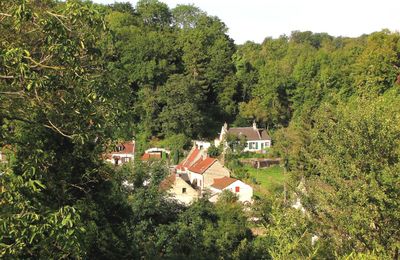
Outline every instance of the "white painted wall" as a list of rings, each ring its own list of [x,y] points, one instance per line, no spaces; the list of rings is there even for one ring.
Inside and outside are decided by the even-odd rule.
[[[271,146],[271,141],[269,140],[250,140],[252,141],[247,141],[247,145],[244,150],[245,152],[248,151],[262,151],[266,148],[270,148]],[[255,148],[256,147],[258,148]]]
[[[244,202],[252,202],[253,191],[252,187],[239,180],[236,181],[224,189],[225,190],[229,190],[234,193],[238,195],[238,197],[239,201]],[[237,192],[235,191],[236,187],[239,187],[239,192]]]
[[[122,159],[122,158],[126,158],[124,159],[129,160],[129,162],[134,160],[134,154],[129,153],[123,154],[117,153],[119,154],[115,153],[112,153],[111,155],[111,159],[107,159],[106,161],[111,163],[114,164],[115,164],[115,160],[114,157],[120,157],[119,162],[118,160],[118,165],[122,165],[123,164]]]
[[[212,195],[210,199],[211,202],[216,202],[214,201],[218,200],[219,194],[220,193],[224,190],[230,190],[230,191],[238,196],[238,200],[242,202],[252,202],[253,191],[252,187],[239,180],[238,180],[233,183],[222,190],[217,189],[211,186],[209,188],[210,190]],[[234,188],[239,187],[239,192],[236,192]]]
[[[197,181],[197,186],[202,189],[203,189],[204,185],[204,180],[203,175],[193,172],[189,171],[189,177],[190,183],[194,184],[193,183],[196,179]]]
[[[211,145],[211,143],[206,141],[201,141],[195,140],[194,142],[196,147],[199,149],[203,149],[207,150]]]

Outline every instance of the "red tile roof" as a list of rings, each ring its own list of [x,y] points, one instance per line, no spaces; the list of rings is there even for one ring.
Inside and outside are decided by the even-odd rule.
[[[179,170],[183,171],[184,169],[184,167],[180,164],[179,163],[176,167],[177,170]]]
[[[216,159],[208,157],[204,159],[205,160],[200,159],[194,164],[189,168],[189,171],[197,173],[202,174],[216,161]]]
[[[188,155],[182,162],[177,165],[176,169],[180,170],[184,170],[184,168],[188,168],[193,165],[196,161],[195,161],[198,156],[200,152],[200,150],[196,148],[193,148]]]
[[[159,153],[144,153],[141,158],[141,160],[148,161],[146,160],[155,159],[161,159],[161,154]]]
[[[215,179],[214,178],[214,182],[211,186],[217,189],[221,190],[227,187],[233,183],[237,181],[238,180],[233,178],[227,177],[226,176],[221,178]]]
[[[129,154],[129,153],[133,154],[135,150],[135,146],[134,142],[130,141],[128,141],[118,145],[117,147],[120,147],[123,148],[119,151],[113,151],[112,154]]]

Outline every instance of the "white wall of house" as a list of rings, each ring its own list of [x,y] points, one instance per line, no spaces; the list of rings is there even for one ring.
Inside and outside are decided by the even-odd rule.
[[[247,141],[247,144],[244,150],[245,151],[262,151],[266,148],[270,148],[271,146],[271,141],[269,140],[249,140],[251,141]]]
[[[134,160],[134,154],[128,153],[124,154],[118,153],[112,153],[111,155],[111,159],[109,159],[105,160],[115,165],[116,163],[116,161],[114,157],[119,157],[118,164],[118,165],[122,165],[124,163],[129,162]]]
[[[242,202],[252,202],[253,191],[252,187],[239,180],[238,180],[233,183],[222,190],[217,189],[211,186],[210,187],[210,192],[215,195],[210,198],[213,198],[213,201],[216,201],[218,198],[219,193],[220,193],[224,190],[230,190],[230,191],[238,196],[238,200]]]
[[[236,181],[224,189],[225,190],[229,190],[234,193],[238,195],[238,197],[239,201],[244,202],[251,202],[252,200],[253,192],[253,188],[250,186],[239,180]]]
[[[197,186],[198,187],[202,189],[204,188],[204,179],[202,174],[200,174],[193,172],[189,171],[189,179],[191,184],[192,182],[192,185],[195,181]]]
[[[207,150],[211,145],[211,143],[206,141],[202,141],[196,140],[194,142],[195,146],[199,149],[203,149]]]

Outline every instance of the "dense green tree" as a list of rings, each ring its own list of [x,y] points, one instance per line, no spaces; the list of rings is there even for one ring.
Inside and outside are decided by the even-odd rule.
[[[389,92],[383,96],[371,95],[367,97],[355,98],[348,103],[340,103],[335,107],[323,105],[315,116],[315,125],[311,133],[311,144],[306,151],[307,159],[312,166],[305,173],[306,192],[305,199],[308,210],[318,224],[321,232],[331,238],[339,255],[350,253],[353,249],[356,252],[372,252],[386,256],[394,256],[398,253],[399,231],[399,177],[399,133],[400,97],[397,89]]]
[[[166,85],[160,88],[159,93],[159,100],[161,108],[161,111],[158,116],[158,121],[162,128],[162,132],[167,135],[183,133],[187,136],[194,136],[198,130],[202,125],[203,118],[198,105],[201,104],[203,98],[197,82],[189,77],[187,77],[180,75],[175,75],[170,77]]]
[[[104,165],[101,158],[111,135],[113,125],[117,125],[117,118],[113,111],[115,90],[107,87],[98,39],[105,33],[100,11],[90,4],[73,1],[58,4],[51,2],[1,2],[1,35],[8,35],[12,37],[2,37],[0,56],[1,69],[0,92],[0,119],[1,125],[0,146],[10,145],[15,156],[15,163],[2,171],[1,185],[4,189],[1,194],[1,256],[13,258],[79,258],[96,251],[101,246],[105,247],[123,240],[115,227],[125,215],[117,210],[124,207],[124,200],[118,199],[110,192],[114,184],[109,177],[113,172]],[[110,234],[109,239],[102,241],[101,245],[90,239],[94,234],[104,232]],[[119,218],[115,218],[115,214],[120,214]],[[109,214],[112,207],[115,211]]]

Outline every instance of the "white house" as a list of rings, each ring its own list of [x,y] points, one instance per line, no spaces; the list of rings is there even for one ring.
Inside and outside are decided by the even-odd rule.
[[[226,122],[221,130],[219,138],[214,141],[216,147],[220,145],[220,144],[225,143],[225,139],[228,134],[239,136],[244,136],[247,142],[244,151],[257,152],[263,153],[262,152],[266,151],[263,149],[271,147],[271,139],[266,130],[257,128],[255,121],[252,127],[237,127],[229,128]]]
[[[215,179],[214,180],[213,184],[209,187],[211,192],[211,196],[210,201],[217,201],[218,199],[219,194],[224,190],[228,190],[237,195],[238,196],[238,200],[244,203],[251,203],[252,201],[253,191],[252,187],[237,179],[232,178],[228,177],[224,177]]]
[[[134,160],[135,146],[135,141],[128,141],[123,143],[116,146],[114,151],[107,155],[107,157],[106,161],[110,162],[115,165],[121,165],[123,164]]]

